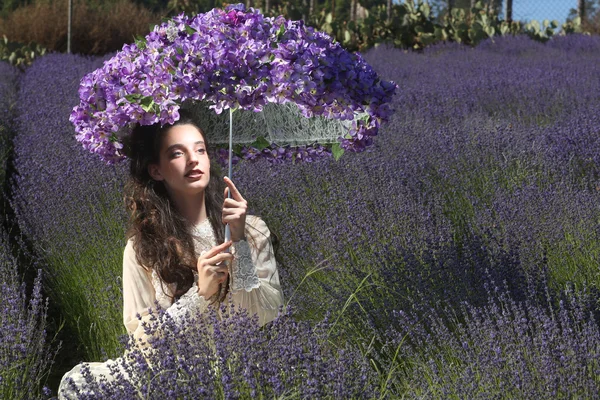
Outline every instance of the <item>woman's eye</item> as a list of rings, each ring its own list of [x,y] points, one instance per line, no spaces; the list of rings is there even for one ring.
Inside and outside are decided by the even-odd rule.
[[[174,158],[179,156],[183,154],[181,151],[176,151],[178,152],[175,152],[171,154],[171,158]]]
[[[203,148],[201,148],[197,150],[200,154],[203,154],[207,151]]]

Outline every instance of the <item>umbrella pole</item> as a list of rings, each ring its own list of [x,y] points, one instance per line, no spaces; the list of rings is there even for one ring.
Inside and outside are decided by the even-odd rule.
[[[229,112],[230,118],[229,141],[229,155],[228,176],[231,180],[232,170],[232,111],[230,107]],[[223,284],[219,284],[219,296],[218,298],[220,302],[224,302],[225,298],[226,289],[230,278]],[[225,237],[224,241],[226,242],[230,240],[231,236],[229,224],[226,224],[225,229]],[[227,253],[231,253],[230,247],[223,252]],[[228,198],[231,198],[231,191],[228,191]],[[218,266],[221,262],[217,263]],[[230,266],[229,268],[230,272],[231,270]]]
[[[232,172],[232,123],[233,125],[232,116],[233,113],[231,108],[229,108],[229,145],[229,151],[228,156],[229,154],[228,165],[228,176],[231,180]],[[225,242],[229,241],[231,237],[230,229],[229,224],[226,224],[225,231]],[[231,198],[231,191],[228,191],[228,198]]]

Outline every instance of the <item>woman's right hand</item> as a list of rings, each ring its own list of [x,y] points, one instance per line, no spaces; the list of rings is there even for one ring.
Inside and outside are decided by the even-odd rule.
[[[198,259],[197,265],[198,277],[198,293],[207,300],[213,296],[219,289],[219,285],[227,280],[228,270],[227,261],[231,262],[234,256],[230,253],[223,253],[227,248],[231,246],[232,242],[231,240],[220,245],[214,247],[210,250],[202,254]]]

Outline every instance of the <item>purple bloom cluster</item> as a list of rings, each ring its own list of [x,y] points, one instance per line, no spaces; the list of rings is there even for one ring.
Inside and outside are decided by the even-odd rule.
[[[150,335],[151,349],[140,350],[131,339],[128,343],[126,357],[118,359],[112,367],[111,377],[105,382],[86,369],[83,375],[87,383],[85,391],[77,393],[77,398],[128,399],[140,396],[151,399],[178,398],[278,398],[285,396],[304,398],[374,398],[378,395],[376,387],[376,375],[358,351],[342,344],[335,346],[328,340],[327,330],[330,324],[326,321],[313,327],[306,323],[295,322],[288,311],[260,330],[257,318],[250,318],[244,310],[222,305],[220,318],[214,309],[204,316],[189,316],[184,326],[174,324],[163,311],[156,314],[156,320],[146,326],[146,334]]]
[[[341,148],[351,151],[361,151],[371,143],[382,122],[392,114],[388,104],[397,88],[394,83],[381,80],[359,54],[349,53],[327,35],[304,25],[304,21],[287,21],[282,16],[275,18],[265,17],[256,9],[245,10],[242,4],[222,10],[216,9],[190,18],[182,14],[158,26],[142,41],[127,45],[101,68],[85,76],[79,88],[80,104],[73,109],[70,120],[75,126],[76,136],[85,148],[111,163],[123,158],[120,135],[126,134],[138,123],[143,125],[172,123],[179,118],[178,109],[184,101],[208,101],[211,109],[220,114],[224,109],[237,108],[259,112],[266,103],[295,103],[305,117],[319,116],[352,122],[347,135],[339,138]],[[270,151],[257,153],[271,158],[309,160],[324,151],[319,150],[310,155],[306,148],[281,151],[275,147]]]

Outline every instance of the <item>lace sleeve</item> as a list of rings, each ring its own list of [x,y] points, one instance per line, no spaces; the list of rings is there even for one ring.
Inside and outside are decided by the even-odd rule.
[[[241,240],[233,244],[234,250],[234,259],[232,263],[232,269],[231,276],[232,280],[231,287],[231,292],[236,293],[241,290],[250,291],[259,287],[260,283],[252,257],[251,251],[248,242],[245,240]]]
[[[209,305],[209,302],[202,296],[198,294],[197,279],[197,274],[195,273],[194,285],[184,294],[177,301],[167,308],[166,312],[173,320],[176,324],[180,325],[184,323],[187,312],[188,313],[195,316],[204,313]]]
[[[257,314],[261,326],[271,321],[278,316],[279,307],[283,304],[283,295],[280,285],[276,262],[270,237],[270,231],[263,220],[255,216],[248,216],[246,234],[249,240],[236,242],[233,247],[234,257],[231,267],[231,280],[230,287],[234,303],[248,310],[250,314]]]

